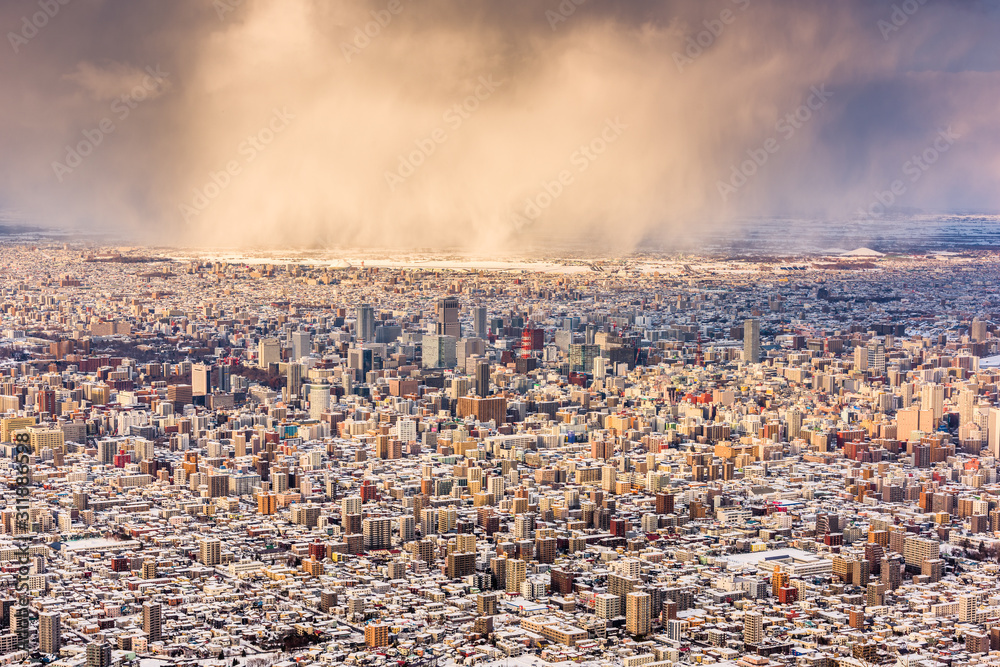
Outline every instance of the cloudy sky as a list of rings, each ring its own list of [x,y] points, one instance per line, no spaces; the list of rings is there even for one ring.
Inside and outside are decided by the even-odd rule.
[[[11,0],[0,5],[0,76],[5,94],[0,137],[0,209],[28,223],[116,233],[135,240],[210,246],[357,246],[517,250],[556,241],[622,250],[646,244],[689,244],[762,216],[797,216],[838,221],[908,212],[1000,211],[1000,12],[987,0],[783,0],[373,0]]]

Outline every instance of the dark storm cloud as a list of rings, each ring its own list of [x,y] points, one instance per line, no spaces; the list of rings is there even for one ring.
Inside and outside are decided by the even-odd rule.
[[[376,0],[372,2],[234,0],[161,2],[155,1],[6,2],[0,9],[0,26],[6,35],[0,73],[7,96],[1,112],[0,200],[34,221],[126,233],[151,240],[229,245],[359,244],[522,248],[559,236],[622,250],[644,241],[690,243],[704,229],[763,214],[848,217],[897,175],[905,161],[948,125],[962,138],[907,192],[902,205],[935,210],[997,208],[998,140],[997,14],[991,3],[723,0],[708,2]],[[795,120],[816,85],[832,94],[803,120]],[[724,187],[754,154],[761,164],[731,193]]]

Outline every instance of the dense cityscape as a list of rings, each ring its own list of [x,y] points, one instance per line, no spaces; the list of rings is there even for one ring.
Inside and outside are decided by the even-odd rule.
[[[98,667],[113,665],[552,665],[808,667],[1000,665],[1000,530],[997,254],[991,251],[890,255],[864,250],[833,256],[633,256],[618,260],[574,260],[527,267],[454,268],[228,259],[42,239],[0,247],[0,439],[4,448],[2,663]]]

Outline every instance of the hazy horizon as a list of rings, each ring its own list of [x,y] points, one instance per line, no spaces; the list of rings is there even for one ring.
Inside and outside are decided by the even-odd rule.
[[[917,212],[1000,211],[1000,120],[999,10],[987,1],[840,2],[806,5],[775,0],[688,2],[515,1],[498,5],[453,0],[348,2],[249,0],[60,3],[54,0],[3,5],[0,13],[7,44],[0,60],[0,77],[14,93],[3,106],[0,208],[22,222],[70,230],[105,233],[140,242],[199,247],[411,247],[482,252],[534,249],[550,240],[617,253],[640,247],[692,247],[753,228],[755,219],[787,218],[878,225]]]

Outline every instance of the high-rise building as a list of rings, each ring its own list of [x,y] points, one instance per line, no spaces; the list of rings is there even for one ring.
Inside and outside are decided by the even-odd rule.
[[[280,362],[281,354],[280,342],[274,338],[266,338],[260,340],[258,344],[258,366],[264,369],[268,368],[271,363],[276,364]]]
[[[933,427],[936,427],[943,415],[944,385],[929,383],[921,386],[921,410],[932,410],[933,420]]]
[[[221,564],[221,543],[219,539],[213,538],[206,538],[201,541],[199,545],[199,559],[201,563],[207,566],[213,566]]]
[[[204,396],[211,393],[212,365],[199,363],[192,366],[192,377],[191,386],[192,396]]]
[[[490,392],[490,363],[486,360],[481,360],[476,363],[475,372],[475,387],[476,395],[482,398],[489,396]]]
[[[57,405],[56,392],[47,386],[36,393],[36,410],[40,413],[46,413],[53,417],[58,416]]]
[[[594,360],[600,357],[601,350],[600,346],[592,344],[574,344],[569,344],[569,354],[570,370],[576,372],[590,373],[594,371]]]
[[[287,383],[286,381],[287,392],[289,396],[301,396],[302,390],[302,377],[303,365],[296,362],[292,362],[287,365],[286,373]]]
[[[302,358],[309,355],[311,351],[311,336],[309,332],[303,331],[294,331],[291,336],[292,348],[291,357],[291,361],[298,361]]]
[[[366,550],[370,550],[387,549],[391,547],[391,518],[387,517],[367,517],[362,522],[363,543]]]
[[[374,310],[370,304],[363,304],[357,308],[356,319],[356,337],[359,341],[368,342],[374,342],[375,322],[375,315]]]
[[[454,368],[457,363],[457,355],[456,348],[457,338],[449,335],[424,335],[422,339],[422,367],[427,368]]]
[[[463,396],[457,400],[456,414],[460,419],[471,415],[478,421],[483,423],[492,421],[498,426],[505,423],[507,414],[507,399],[503,396],[481,398],[477,396]]]
[[[790,440],[800,437],[803,423],[803,413],[797,409],[792,408],[786,411],[786,422],[787,438]]]
[[[743,638],[745,644],[760,644],[763,640],[763,617],[761,613],[757,611],[746,611],[744,615],[744,623]]]
[[[348,367],[358,371],[357,376],[362,383],[366,381],[368,372],[374,369],[374,353],[372,349],[366,348],[351,348],[348,353]]]
[[[626,597],[626,629],[631,635],[642,636],[649,634],[651,627],[651,596],[645,592],[631,592]]]
[[[429,535],[438,533],[438,520],[439,516],[437,510],[433,508],[427,508],[422,510],[421,511],[421,528],[422,536],[426,538]]]
[[[973,422],[975,408],[978,398],[978,393],[974,388],[966,387],[959,391],[958,396],[959,425],[960,427]]]
[[[61,646],[61,641],[60,614],[57,612],[40,612],[38,629],[39,639],[39,649],[42,654],[58,654]]]
[[[404,543],[412,541],[415,539],[415,520],[413,516],[405,515],[397,518],[400,540]]]
[[[759,363],[761,354],[760,337],[760,322],[756,319],[748,319],[744,321],[744,338],[743,342],[744,348],[744,360],[750,363]]]
[[[871,373],[880,375],[885,373],[886,367],[886,352],[885,345],[874,339],[868,342],[866,349],[867,357],[867,370]]]
[[[142,604],[143,624],[143,630],[147,635],[149,643],[160,641],[162,640],[161,609],[161,604],[148,601]]]
[[[520,595],[521,585],[526,579],[526,564],[524,560],[508,558],[506,562],[505,575],[505,588],[506,592]]]
[[[232,367],[227,364],[223,363],[214,367],[213,376],[213,385],[219,390],[223,392],[228,393],[232,391]]]
[[[457,297],[445,297],[438,300],[436,304],[436,333],[439,335],[449,336],[456,339],[461,338],[461,325],[459,321],[459,301]]]
[[[601,487],[606,493],[614,493],[617,479],[617,469],[613,466],[605,466],[602,468]]]
[[[981,342],[985,341],[989,338],[988,329],[988,323],[977,318],[971,322],[970,339],[974,342]]]
[[[168,385],[167,390],[167,402],[172,403],[176,412],[181,412],[185,406],[192,403],[193,393],[191,384],[177,384],[175,385]]]
[[[476,337],[486,339],[489,334],[487,314],[487,308],[480,306],[473,308],[473,314],[474,332]]]
[[[367,647],[372,648],[389,646],[389,626],[384,624],[376,623],[372,623],[365,626],[364,635],[365,633],[365,643]]]
[[[110,643],[100,640],[87,644],[86,655],[86,667],[111,667],[112,648]]]
[[[327,384],[311,384],[307,386],[308,392],[309,410],[310,418],[318,420],[322,418],[323,413],[329,408],[330,394],[330,386]]]
[[[978,611],[979,603],[979,596],[974,593],[968,593],[959,596],[958,615],[958,621],[962,623],[971,623],[975,624],[979,622],[979,615]]]

